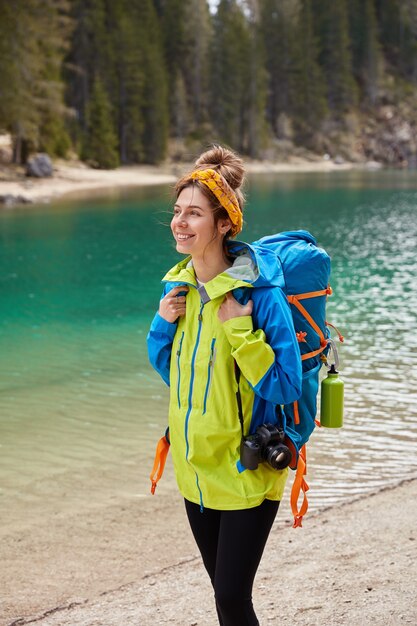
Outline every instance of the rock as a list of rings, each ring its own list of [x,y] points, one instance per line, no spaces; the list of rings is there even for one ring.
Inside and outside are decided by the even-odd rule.
[[[11,163],[12,159],[12,151],[0,146],[0,163],[4,164],[8,164]]]
[[[290,118],[286,114],[281,112],[278,116],[276,125],[277,127],[277,135],[279,139],[285,140],[292,141],[294,135],[292,122]]]
[[[0,204],[3,204],[6,208],[10,208],[18,204],[28,204],[33,202],[25,196],[9,194],[3,194],[5,195],[0,195]]]
[[[0,130],[0,163],[7,164],[11,163],[13,154],[12,145],[12,139],[10,134],[2,133]]]
[[[53,168],[52,163],[49,157],[46,153],[39,153],[31,158],[28,162],[26,168],[26,175],[39,178],[47,177],[51,177],[53,174]]]
[[[403,122],[396,131],[396,137],[399,142],[409,142],[411,141],[413,136],[411,126],[407,122]]]
[[[378,170],[382,168],[382,164],[379,162],[372,160],[366,162],[366,168],[369,170],[373,171]]]
[[[377,112],[379,119],[383,121],[387,121],[391,120],[394,116],[394,111],[392,106],[388,106],[387,105],[380,107],[378,111]]]
[[[417,169],[417,154],[412,154],[409,156],[408,163],[408,167],[411,169]],[[410,538],[410,540],[414,539],[415,538]]]
[[[345,163],[345,159],[340,155],[337,155],[333,160],[336,165],[341,165]]]

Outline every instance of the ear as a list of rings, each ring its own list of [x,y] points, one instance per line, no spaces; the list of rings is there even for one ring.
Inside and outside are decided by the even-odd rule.
[[[217,224],[219,234],[225,235],[232,227],[231,219],[227,218],[225,219],[220,219]]]

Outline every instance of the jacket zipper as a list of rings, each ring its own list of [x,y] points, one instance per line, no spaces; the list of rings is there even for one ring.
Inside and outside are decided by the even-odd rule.
[[[200,339],[202,324],[202,314],[204,303],[202,302],[200,306],[200,309],[198,317],[199,324],[198,325],[197,337],[192,356],[190,369],[191,369],[190,385],[189,390],[188,403],[188,407],[185,419],[185,423],[184,430],[186,446],[186,460],[188,461],[189,448],[188,433],[188,427],[189,419],[192,408],[192,397],[194,382],[194,373],[195,361]],[[203,511],[203,502],[202,493],[199,485],[199,481],[197,472],[195,470],[197,488],[199,492],[200,502],[200,510]]]
[[[180,393],[180,382],[181,378],[180,361],[182,346],[182,344],[184,336],[184,332],[183,330],[181,337],[176,355],[177,355],[177,391],[178,407],[181,408]]]
[[[207,406],[207,401],[212,381],[213,370],[215,358],[215,344],[216,340],[214,337],[212,340],[210,357],[208,366],[207,381],[204,398],[203,407],[203,415],[205,414]]]

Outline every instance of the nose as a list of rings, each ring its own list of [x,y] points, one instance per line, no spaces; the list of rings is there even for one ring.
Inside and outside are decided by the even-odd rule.
[[[174,219],[175,222],[177,226],[181,227],[185,227],[187,226],[187,222],[184,214],[177,214]]]

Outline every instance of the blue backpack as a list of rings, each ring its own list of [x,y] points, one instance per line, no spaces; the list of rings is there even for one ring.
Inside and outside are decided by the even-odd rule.
[[[291,504],[294,517],[294,527],[302,526],[302,517],[307,512],[308,504],[306,494],[308,487],[304,477],[306,473],[306,456],[305,445],[318,422],[316,421],[319,380],[319,372],[329,348],[330,332],[328,326],[333,326],[326,321],[326,297],[332,293],[329,283],[330,273],[330,257],[323,249],[318,247],[315,238],[306,230],[284,232],[265,237],[251,244],[252,249],[262,254],[265,249],[273,251],[280,270],[282,284],[279,285],[286,295],[291,307],[294,325],[300,348],[302,363],[302,392],[298,401],[284,407],[284,429],[287,435],[287,444],[292,453],[291,468],[297,470],[291,494]],[[298,508],[298,500],[301,490],[304,497],[300,508]],[[344,340],[336,328],[340,341]]]

